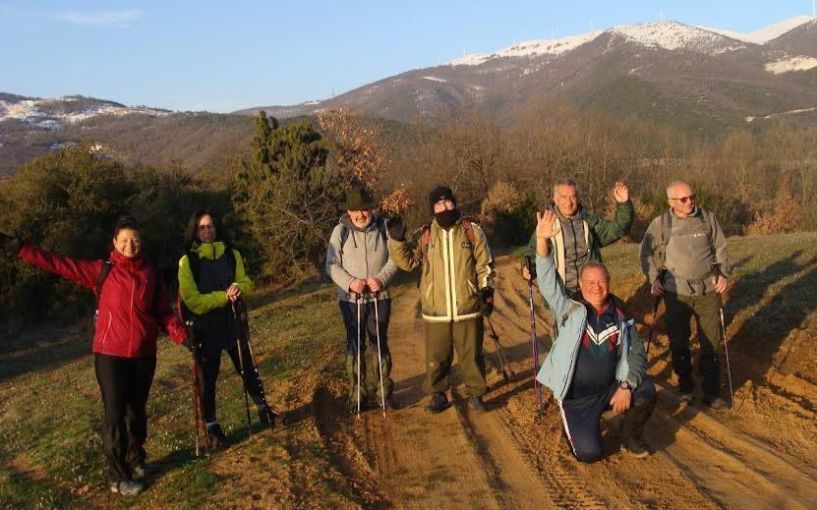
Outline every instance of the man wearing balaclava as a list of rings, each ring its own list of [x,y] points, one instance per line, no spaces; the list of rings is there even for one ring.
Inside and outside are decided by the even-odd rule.
[[[389,221],[389,250],[392,261],[405,272],[421,267],[420,291],[426,341],[426,375],[423,390],[431,396],[427,409],[433,413],[441,412],[450,405],[446,393],[450,386],[450,374],[454,351],[456,351],[468,397],[468,407],[477,412],[484,412],[485,408],[482,398],[487,390],[483,349],[483,316],[489,316],[493,309],[494,263],[486,237],[478,225],[462,217],[455,197],[450,187],[438,186],[429,193],[429,202],[434,218],[430,225],[423,227],[419,242],[416,246],[405,241],[406,228],[399,216]]]

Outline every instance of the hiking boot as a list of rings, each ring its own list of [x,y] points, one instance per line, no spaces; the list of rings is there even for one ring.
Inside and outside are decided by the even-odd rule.
[[[449,404],[448,400],[444,392],[435,392],[431,397],[430,401],[427,407],[427,411],[434,414],[439,413],[443,411],[448,408]]]
[[[278,416],[272,409],[267,406],[263,406],[258,408],[258,415],[260,422],[264,425],[272,428],[275,424],[276,417]]]
[[[694,399],[694,395],[693,391],[688,393],[681,393],[680,398],[680,402],[683,404],[691,404]]]
[[[144,462],[137,465],[133,468],[133,476],[135,480],[139,480],[154,476],[159,472],[158,466],[148,463]]]
[[[716,410],[720,410],[725,409],[729,407],[726,401],[718,396],[704,396],[703,400],[703,404],[711,409]]]
[[[120,494],[124,496],[134,496],[142,492],[146,487],[143,482],[135,480],[125,480],[127,481],[112,482],[110,488],[111,492]]]
[[[487,411],[481,396],[473,395],[469,397],[467,404],[468,408],[478,413],[483,413]]]
[[[222,449],[229,445],[229,441],[219,423],[207,424],[207,432],[211,448],[214,450]]]
[[[649,447],[642,437],[629,437],[623,442],[622,447],[626,453],[637,458],[644,458],[650,455]]]

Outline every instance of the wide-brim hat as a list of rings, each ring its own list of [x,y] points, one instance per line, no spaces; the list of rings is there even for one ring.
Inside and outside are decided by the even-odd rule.
[[[346,191],[345,195],[344,210],[369,210],[374,209],[377,205],[377,203],[367,189],[363,187],[353,187]]]

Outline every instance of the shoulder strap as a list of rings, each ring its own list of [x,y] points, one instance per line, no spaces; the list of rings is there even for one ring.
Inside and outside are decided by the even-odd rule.
[[[95,294],[98,301],[101,294],[102,287],[104,283],[112,268],[112,261],[108,258],[103,264],[97,279],[95,287]]]
[[[224,241],[225,249],[224,255],[230,263],[230,267],[232,267],[234,272],[233,277],[235,279],[237,275],[237,261],[233,247],[231,243],[225,242]]]
[[[199,256],[196,252],[192,250],[188,250],[187,253],[189,267],[195,283],[198,285],[200,270],[201,261]]]
[[[427,259],[428,248],[430,243],[431,225],[426,224],[421,227],[420,245],[422,261],[428,260]]]
[[[465,217],[462,221],[462,226],[467,238],[471,242],[472,248],[475,247],[475,234],[473,226],[473,221]]]
[[[340,226],[341,230],[340,231],[340,253],[342,254],[346,242],[348,238],[350,233],[350,229],[345,225],[344,226],[341,222]]]

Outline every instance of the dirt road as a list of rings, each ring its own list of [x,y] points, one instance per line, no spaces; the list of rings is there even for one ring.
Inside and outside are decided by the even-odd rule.
[[[453,387],[454,406],[438,415],[427,414],[421,387],[425,364],[422,322],[417,318],[416,290],[409,287],[395,296],[390,334],[398,409],[383,417],[379,411],[369,411],[357,419],[344,413],[339,402],[344,389],[328,375],[316,390],[314,407],[323,441],[348,478],[348,486],[360,506],[378,508],[590,508],[700,508],[777,508],[808,509],[817,507],[817,458],[815,418],[817,395],[813,366],[808,340],[814,338],[812,330],[795,330],[779,340],[780,348],[767,367],[747,353],[761,349],[770,338],[761,332],[753,335],[750,311],[736,315],[729,329],[730,338],[740,335],[732,360],[737,390],[732,411],[704,411],[695,406],[682,406],[674,391],[665,338],[660,328],[652,350],[649,371],[659,388],[659,404],[648,426],[647,439],[654,453],[648,459],[634,459],[619,451],[618,417],[606,415],[603,426],[607,459],[588,466],[573,459],[562,436],[558,408],[547,390],[542,418],[535,420],[526,286],[509,260],[500,260],[496,311],[492,319],[516,377],[507,383],[496,369],[489,369],[489,394],[485,397],[489,412],[479,415],[465,408],[460,387]],[[635,292],[640,281],[616,282],[616,289],[640,322],[652,323],[649,301]],[[538,323],[543,356],[551,344],[541,314]],[[496,366],[492,342],[485,337],[489,366]],[[537,308],[541,311],[541,296],[537,296]]]

